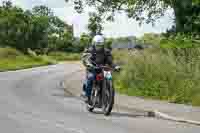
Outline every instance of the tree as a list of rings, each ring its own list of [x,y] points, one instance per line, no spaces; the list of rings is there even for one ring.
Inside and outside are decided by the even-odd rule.
[[[192,0],[193,4],[200,4],[200,0]]]
[[[11,1],[3,1],[2,4],[3,2],[3,6],[2,7],[6,9],[10,9],[14,6],[13,5]]]
[[[35,7],[31,10],[24,10],[21,8],[11,5],[13,4],[9,1],[4,1],[0,7],[0,44],[3,46],[9,46],[14,47],[26,53],[29,48],[39,54],[45,54],[50,51],[55,50],[60,50],[71,51],[75,49],[74,44],[74,39],[71,26],[67,24],[56,16],[54,16],[54,15],[50,8],[49,8],[45,6],[37,6]]]
[[[84,48],[88,47],[91,43],[92,37],[89,35],[85,33],[81,34],[81,36],[79,42],[79,48],[81,52],[82,50],[83,52]]]
[[[46,16],[50,17],[53,16],[53,13],[51,9],[43,5],[39,5],[41,6],[35,6],[32,10],[33,14],[37,15],[38,16]]]
[[[0,26],[0,43],[2,43],[2,45],[8,45],[22,50],[25,51],[27,43],[29,39],[30,35],[29,33],[30,29],[30,16],[29,16],[26,14],[24,12],[21,8],[14,7],[11,2],[7,1],[4,1],[2,6],[0,6],[0,19],[1,17]]]
[[[112,19],[114,15],[117,11],[123,11],[127,13],[128,17],[133,18],[140,22],[141,25],[143,22],[150,23],[154,24],[157,19],[164,15],[167,10],[170,6],[174,11],[175,20],[176,32],[192,32],[192,28],[193,22],[190,20],[192,20],[193,12],[192,7],[198,3],[199,3],[199,0],[193,0],[191,3],[191,0],[139,0],[73,0],[75,4],[75,9],[82,10],[84,9],[82,8],[87,6],[86,5],[95,7],[99,14],[106,14],[108,20],[112,20]]]
[[[39,48],[42,53],[50,51],[54,49],[54,50],[71,51],[73,48],[73,33],[70,33],[70,30],[68,31],[71,27],[64,22],[56,16],[54,16],[53,11],[49,8],[45,6],[41,5],[42,6],[37,6],[32,9],[34,16],[35,20],[40,23],[40,28],[37,29],[40,29],[42,34],[40,39],[38,38],[40,40],[39,47]],[[51,44],[54,43],[56,44]]]
[[[98,34],[102,34],[103,26],[102,27],[103,22],[101,16],[94,12],[92,12],[88,15],[90,16],[89,21],[89,23],[87,27],[89,31],[89,33],[91,36],[92,37],[93,37]]]
[[[107,38],[105,42],[105,47],[109,49],[112,49],[112,45],[114,40],[113,38]]]
[[[196,0],[196,4],[194,1],[192,12],[193,10],[193,13],[191,17],[192,18],[191,21],[193,33],[191,34],[198,36],[199,36],[200,32],[200,0]]]

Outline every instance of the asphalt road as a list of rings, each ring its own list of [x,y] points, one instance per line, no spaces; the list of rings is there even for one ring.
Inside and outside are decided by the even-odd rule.
[[[84,103],[77,98],[69,96],[64,96],[64,92],[60,82],[64,80],[65,77],[79,70],[79,66],[75,64],[60,64],[51,66],[43,67],[12,72],[4,72],[0,73],[0,131],[3,133],[199,133],[200,127],[197,126],[184,124],[142,116],[133,111],[120,110],[114,110],[110,117],[103,116],[99,110],[93,114],[87,112]]]

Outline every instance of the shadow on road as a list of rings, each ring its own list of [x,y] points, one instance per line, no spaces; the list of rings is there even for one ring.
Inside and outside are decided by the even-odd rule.
[[[122,112],[112,112],[110,116],[113,117],[127,117],[132,118],[143,117],[147,117],[147,115],[140,113],[136,113]],[[96,114],[94,115],[99,114],[103,115],[103,112],[101,111],[94,111],[93,114]]]
[[[125,113],[117,112],[113,112],[112,111],[111,116],[118,117],[127,117],[131,118],[142,117],[146,117],[146,115],[144,114],[137,114]]]

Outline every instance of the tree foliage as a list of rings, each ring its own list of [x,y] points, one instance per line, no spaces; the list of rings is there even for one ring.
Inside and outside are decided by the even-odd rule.
[[[91,42],[92,38],[91,36],[86,34],[87,33],[83,33],[80,38],[80,39],[79,43],[81,50],[84,50],[84,48],[89,46]]]
[[[101,17],[101,16],[94,12],[92,12],[88,15],[90,16],[88,26],[87,27],[89,31],[89,33],[91,36],[92,37],[93,37],[98,34],[102,34],[103,26],[102,27],[103,21]]]
[[[157,19],[163,16],[168,9],[173,9],[175,18],[174,22],[175,26],[175,32],[191,33],[192,32],[199,33],[199,19],[200,21],[199,12],[200,12],[199,8],[200,4],[199,0],[147,0],[73,0],[75,5],[75,9],[79,11],[80,13],[84,8],[82,7],[86,7],[86,5],[91,7],[91,6],[95,7],[98,12],[101,16],[104,15],[106,16],[107,20],[113,20],[113,18],[116,12],[121,11],[125,12],[126,13],[128,17],[133,18],[138,21],[139,21],[141,25],[143,22],[150,23],[154,24]]]
[[[29,48],[35,51],[40,54],[45,54],[51,51],[67,51],[71,52],[74,51],[78,51],[80,50],[79,45],[75,45],[74,43],[74,39],[72,26],[71,26],[67,24],[56,16],[54,15],[53,11],[49,8],[45,6],[41,5],[40,6],[36,6],[31,10],[23,10],[22,8],[14,6],[10,1],[3,1],[2,6],[0,6],[0,46],[9,46],[14,47],[26,53]]]

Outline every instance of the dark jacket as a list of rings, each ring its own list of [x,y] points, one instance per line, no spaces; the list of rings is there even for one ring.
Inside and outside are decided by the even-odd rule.
[[[102,50],[98,50],[93,46],[90,47],[86,49],[85,50],[82,55],[82,61],[84,65],[87,69],[88,70],[89,70],[94,66],[96,65],[94,64],[101,65],[111,65],[109,66],[114,67],[112,55],[110,50],[105,48],[101,49]]]

